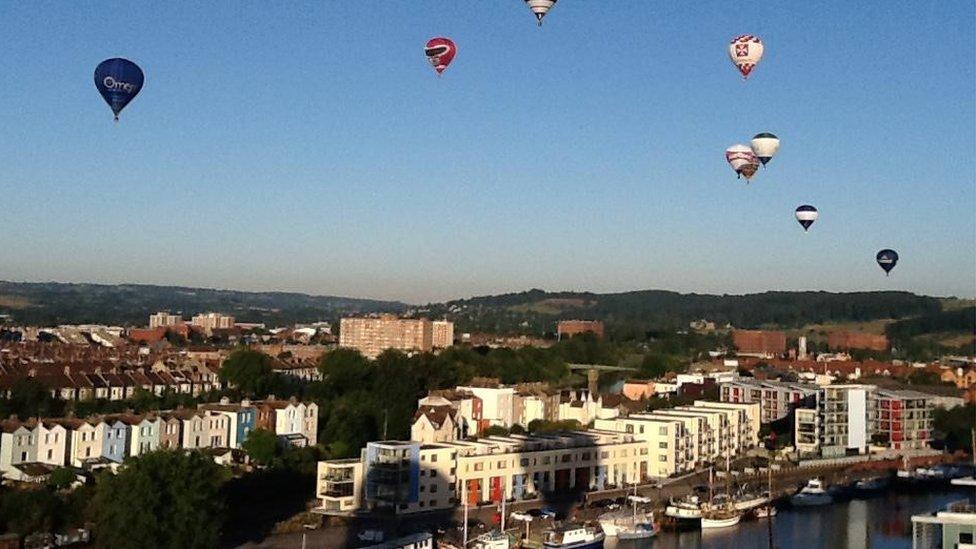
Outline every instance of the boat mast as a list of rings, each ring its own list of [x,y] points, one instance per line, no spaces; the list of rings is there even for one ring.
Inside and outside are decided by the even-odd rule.
[[[463,543],[462,547],[467,547],[468,541],[468,509],[467,486],[467,480],[464,480],[462,484],[463,512]]]

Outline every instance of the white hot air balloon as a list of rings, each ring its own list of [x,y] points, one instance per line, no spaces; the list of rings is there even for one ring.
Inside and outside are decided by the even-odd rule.
[[[526,4],[531,10],[534,13],[540,27],[542,26],[543,19],[551,8],[556,4],[557,0],[524,0]]]
[[[749,180],[754,176],[760,165],[759,160],[750,147],[742,144],[737,144],[730,147],[726,150],[726,158],[729,164],[739,177],[744,177]]]
[[[742,75],[743,79],[747,79],[752,71],[762,58],[764,50],[763,44],[759,37],[754,35],[740,35],[733,39],[729,45],[729,55],[732,62],[737,68]]]
[[[756,155],[764,166],[777,154],[780,143],[779,139],[774,134],[765,132],[755,135],[751,141],[751,146],[752,150]]]

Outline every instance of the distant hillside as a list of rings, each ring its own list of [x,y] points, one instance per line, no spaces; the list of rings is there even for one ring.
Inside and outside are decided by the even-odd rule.
[[[649,330],[687,327],[691,320],[706,319],[721,326],[727,323],[739,328],[790,327],[841,321],[865,322],[880,319],[899,319],[937,313],[942,310],[940,299],[903,292],[866,292],[844,293],[816,292],[771,292],[743,295],[682,294],[668,291],[651,290],[604,294],[531,290],[526,292],[473,298],[428,306],[427,311],[433,315],[444,315],[455,320],[459,330],[520,333],[541,333],[553,331],[556,320],[573,318],[603,320],[611,331]]]
[[[182,313],[185,318],[200,312],[215,311],[234,315],[240,322],[263,322],[273,325],[320,320],[332,320],[344,314],[376,312],[402,312],[407,306],[402,303],[329,296],[315,296],[297,293],[267,292],[254,292],[146,285],[113,285],[46,283],[21,283],[0,281],[0,315],[9,315],[14,323],[44,325],[84,323],[101,323],[119,325],[147,325],[149,314],[164,310]]]

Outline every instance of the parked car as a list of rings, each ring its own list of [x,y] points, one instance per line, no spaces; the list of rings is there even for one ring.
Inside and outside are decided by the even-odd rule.
[[[360,541],[369,542],[382,542],[384,539],[384,532],[381,530],[367,529],[359,532],[357,536]]]

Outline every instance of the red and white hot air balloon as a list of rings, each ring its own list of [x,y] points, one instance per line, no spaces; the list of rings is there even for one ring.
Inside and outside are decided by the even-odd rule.
[[[747,79],[752,71],[762,58],[764,50],[763,44],[759,37],[754,35],[740,35],[733,39],[729,46],[729,55],[732,62],[737,68],[742,75],[743,79]]]
[[[748,145],[737,144],[730,147],[726,151],[726,158],[729,164],[739,177],[745,177],[748,181],[754,176],[760,165],[760,160]]]
[[[441,74],[450,64],[454,58],[457,50],[455,44],[451,39],[443,37],[436,37],[429,40],[426,44],[425,49],[425,53],[430,63],[438,74]]]

